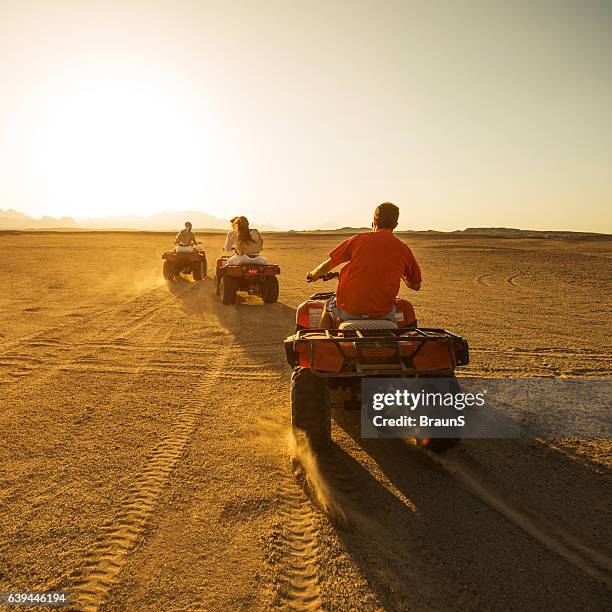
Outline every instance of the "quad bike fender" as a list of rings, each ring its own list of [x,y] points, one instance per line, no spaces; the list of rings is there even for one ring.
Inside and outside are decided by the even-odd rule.
[[[395,321],[399,328],[407,327],[417,327],[417,322],[416,315],[412,304],[409,300],[402,298],[397,298],[395,302],[396,310]]]
[[[285,339],[284,344],[287,362],[292,369],[300,365],[300,356],[299,352],[295,349],[293,336]]]
[[[316,329],[320,327],[320,322],[325,306],[325,300],[309,300],[299,305],[296,314],[296,323],[299,329]]]
[[[294,343],[294,348],[298,355],[298,364],[304,368],[309,368],[326,372],[341,372],[345,359],[338,345],[333,343],[321,342],[326,336],[322,334],[313,333],[308,335],[308,340],[303,341],[299,340]]]

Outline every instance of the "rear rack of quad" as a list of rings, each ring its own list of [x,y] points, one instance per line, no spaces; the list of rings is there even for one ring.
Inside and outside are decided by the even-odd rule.
[[[164,260],[197,260],[202,258],[206,256],[205,249],[195,248],[190,252],[182,252],[168,251],[163,253],[161,257]]]
[[[468,365],[469,361],[469,350],[467,342],[461,337],[440,328],[399,328],[378,330],[301,330],[285,341],[287,360],[293,366],[308,367],[316,376],[342,378],[373,376],[385,376],[419,377],[452,375],[456,366]]]

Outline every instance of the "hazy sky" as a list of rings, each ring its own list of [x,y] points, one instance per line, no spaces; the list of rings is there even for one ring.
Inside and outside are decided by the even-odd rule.
[[[99,216],[195,208],[225,218],[240,213],[280,227],[304,228],[369,225],[374,205],[389,199],[401,206],[401,228],[457,229],[475,225],[612,232],[612,2],[604,0],[412,1],[355,0],[133,1],[0,0],[0,208],[12,207],[32,215]]]

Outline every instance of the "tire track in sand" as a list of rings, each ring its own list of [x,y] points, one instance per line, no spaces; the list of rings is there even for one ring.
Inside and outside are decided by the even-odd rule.
[[[152,294],[165,287],[163,284],[140,292],[131,298],[117,305],[92,314],[81,317],[76,320],[63,325],[58,325],[8,339],[0,342],[0,347],[3,351],[7,349],[27,342],[35,346],[44,346],[49,345],[44,340],[40,343],[29,342],[39,338],[43,338],[49,334],[68,331],[88,325],[98,320],[112,315],[133,304],[138,300],[144,297]],[[53,344],[52,340],[49,344]]]
[[[75,575],[74,587],[77,608],[87,612],[97,610],[104,604],[113,586],[117,581],[127,557],[136,548],[143,536],[144,531],[170,477],[185,452],[202,414],[202,406],[195,398],[191,398],[176,415],[176,419],[168,434],[161,438],[160,442],[151,453],[144,469],[128,489],[120,510],[114,519],[105,524],[93,550],[85,563],[85,575]],[[195,386],[195,397],[204,398],[222,375],[224,364],[230,360],[233,347],[230,343],[219,343],[223,348],[210,365],[209,374],[201,377]]]
[[[517,289],[518,289],[522,292],[533,295],[541,293],[544,289],[541,286],[539,287],[532,284],[528,287],[518,283],[516,280],[520,277],[524,276],[524,272],[522,270],[505,278],[506,283]]]
[[[46,381],[60,371],[69,369],[76,364],[77,360],[82,359],[89,353],[80,343],[64,350],[61,345],[55,344],[56,350],[49,355],[46,355],[44,360],[39,359],[35,360],[27,356],[22,356],[23,363],[16,369],[7,374],[12,380],[0,380],[0,385],[10,385],[12,388],[25,381],[30,387],[33,383],[39,385]],[[101,336],[108,345],[120,345],[126,342],[126,337],[147,325],[156,313],[176,299],[176,295],[171,295],[131,317],[117,322]],[[179,296],[191,290],[196,286],[195,283],[186,288]],[[119,311],[125,308],[127,304],[123,304],[116,309]],[[56,362],[55,357],[61,357]],[[95,338],[95,332],[91,333]]]
[[[168,325],[159,325],[153,328],[153,338],[157,339],[156,345],[141,349],[141,353],[148,353],[144,359],[141,358],[140,364],[127,373],[130,377],[118,384],[107,397],[107,401],[112,402],[114,398],[124,397],[130,387],[134,385],[143,374],[148,374],[149,365],[156,357],[155,350],[167,343],[178,323],[174,317]],[[68,494],[72,485],[70,479],[70,466],[62,465],[59,472],[50,479],[43,488],[32,490],[33,496],[27,503],[27,511],[20,516],[20,522],[25,523],[43,507],[48,505],[52,500]],[[7,505],[23,488],[18,484],[0,496],[0,502]],[[51,454],[61,450],[71,436],[65,435],[48,446],[47,451]],[[74,424],[75,428],[81,428],[87,419],[86,415],[75,418]],[[9,538],[0,544],[0,552],[15,544]],[[90,392],[96,394],[97,390],[93,387]],[[30,492],[31,487],[27,487]]]
[[[296,481],[294,474],[279,471],[280,493],[282,503],[280,512],[284,523],[282,539],[282,551],[284,562],[280,571],[277,604],[281,609],[302,610],[322,610],[318,580],[318,571],[315,517],[310,500]]]
[[[515,282],[515,279],[519,277],[523,273],[519,272],[506,278],[506,282],[511,285],[517,288],[522,289],[524,288]]]
[[[504,291],[502,284],[493,284],[489,281],[484,280],[495,276],[495,273],[485,273],[476,277],[476,282],[485,288],[500,292]],[[504,278],[504,282],[514,288],[524,291],[529,291],[515,281],[516,279],[522,275],[522,271],[518,272]]]
[[[488,288],[488,289],[492,289],[493,287],[484,281],[485,278],[492,276],[492,274],[488,273],[480,275],[476,278],[476,282],[482,286]]]

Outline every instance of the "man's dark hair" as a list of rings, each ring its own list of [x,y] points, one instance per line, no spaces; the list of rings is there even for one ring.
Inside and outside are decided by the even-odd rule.
[[[188,221],[185,222],[185,227],[190,226],[188,227],[192,227],[192,223]]]
[[[392,203],[388,202],[384,202],[378,206],[375,211],[375,221],[378,228],[394,230],[398,224],[399,212],[400,212],[398,207]]]

